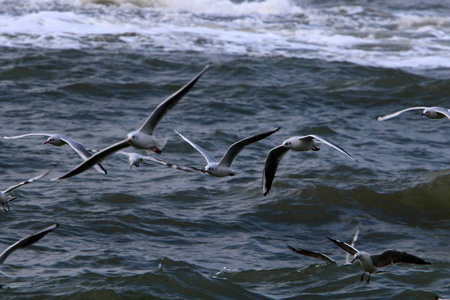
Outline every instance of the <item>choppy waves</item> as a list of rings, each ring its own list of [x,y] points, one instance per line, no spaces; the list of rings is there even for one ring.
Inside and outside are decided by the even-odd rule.
[[[163,1],[157,0],[104,1],[88,0],[75,2],[63,0],[57,1],[5,1],[0,1],[3,11],[0,17],[0,45],[12,47],[38,47],[60,49],[124,49],[129,48],[147,51],[195,51],[201,53],[255,56],[259,57],[278,56],[350,62],[361,65],[392,68],[435,69],[450,67],[450,47],[448,43],[450,36],[450,18],[443,12],[437,14],[433,11],[401,10],[391,11],[387,6],[331,5],[314,6],[308,3],[272,0],[236,3],[226,0],[205,0],[192,2],[169,0]]]

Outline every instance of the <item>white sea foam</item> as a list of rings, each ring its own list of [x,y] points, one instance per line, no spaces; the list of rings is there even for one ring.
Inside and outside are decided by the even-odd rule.
[[[297,5],[287,0],[271,0],[235,3],[228,0],[80,0],[76,1],[62,0],[36,0],[22,1],[0,0],[0,5],[3,10],[0,14],[0,45],[15,47],[78,48],[107,48],[162,49],[178,51],[198,51],[203,53],[260,56],[282,56],[351,62],[362,65],[396,68],[412,68],[425,69],[450,67],[450,17],[425,12],[418,14],[375,10],[364,6],[335,6],[328,8]]]

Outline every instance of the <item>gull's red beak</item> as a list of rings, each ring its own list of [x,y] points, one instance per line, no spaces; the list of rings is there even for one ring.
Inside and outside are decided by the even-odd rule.
[[[154,152],[158,154],[161,154],[163,152],[161,150],[155,147]]]

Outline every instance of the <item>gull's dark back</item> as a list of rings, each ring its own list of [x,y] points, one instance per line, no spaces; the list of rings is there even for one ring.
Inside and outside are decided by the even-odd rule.
[[[373,263],[376,267],[383,267],[392,264],[398,263],[421,264],[432,264],[423,259],[414,255],[399,251],[395,250],[387,250],[379,254],[371,256]]]

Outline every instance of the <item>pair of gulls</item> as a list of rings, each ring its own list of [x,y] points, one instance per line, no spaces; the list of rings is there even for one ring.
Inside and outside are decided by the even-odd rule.
[[[391,250],[386,250],[381,253],[373,255],[367,252],[357,250],[354,246],[354,244],[357,238],[359,230],[358,229],[351,244],[348,244],[344,242],[327,237],[331,241],[337,245],[349,254],[353,256],[352,264],[358,260],[364,271],[360,278],[363,282],[365,273],[368,271],[369,275],[366,282],[369,283],[370,281],[371,274],[383,273],[385,271],[379,271],[379,268],[398,263],[416,264],[423,265],[428,265],[432,263],[417,256],[405,252],[389,249]],[[335,261],[328,256],[322,253],[305,249],[287,246],[293,251],[300,254],[322,260],[322,261],[334,263]],[[346,258],[346,265],[350,261]]]

